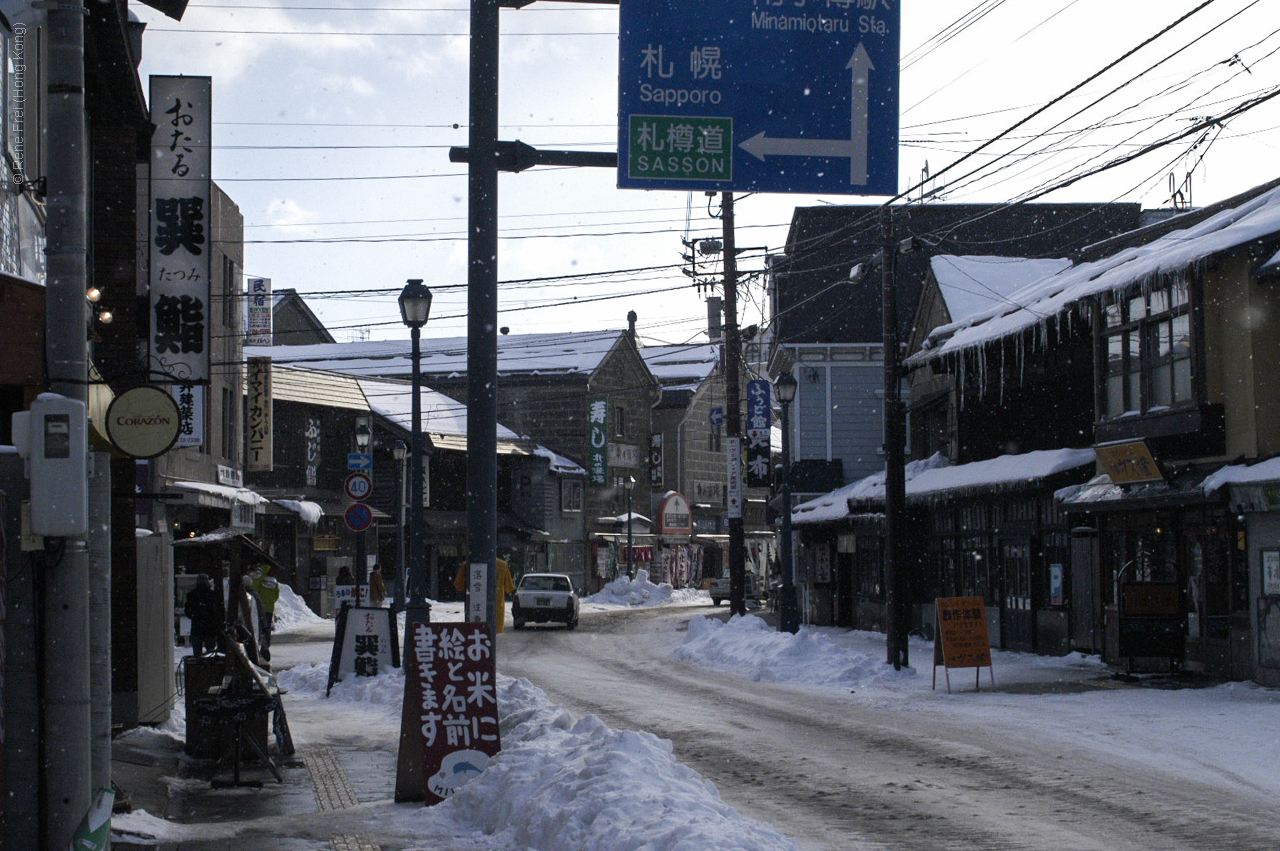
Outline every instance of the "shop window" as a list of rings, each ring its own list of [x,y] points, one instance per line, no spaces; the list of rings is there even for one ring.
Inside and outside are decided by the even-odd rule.
[[[1177,282],[1128,298],[1117,298],[1104,307],[1104,327],[1101,331],[1106,359],[1104,418],[1110,419],[1186,406],[1194,403],[1192,372],[1193,341],[1189,291],[1185,282]]]

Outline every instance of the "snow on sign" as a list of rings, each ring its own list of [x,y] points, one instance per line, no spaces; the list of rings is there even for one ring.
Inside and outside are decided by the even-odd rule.
[[[901,0],[651,0],[643,3],[624,0],[620,8],[618,185],[623,188],[882,195],[897,194],[898,78]]]

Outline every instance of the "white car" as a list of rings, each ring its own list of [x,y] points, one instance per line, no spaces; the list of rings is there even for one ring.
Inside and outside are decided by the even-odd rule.
[[[570,630],[577,628],[579,617],[579,600],[568,575],[543,573],[531,573],[523,575],[516,587],[512,607],[514,629],[522,629],[526,623],[562,622]]]

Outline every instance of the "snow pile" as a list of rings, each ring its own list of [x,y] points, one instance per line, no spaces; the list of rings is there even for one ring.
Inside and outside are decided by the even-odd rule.
[[[674,759],[670,742],[645,732],[611,730],[594,715],[577,720],[549,703],[544,693],[526,680],[505,679],[499,694],[503,709],[503,753],[476,779],[440,807],[469,820],[486,833],[510,840],[506,847],[541,849],[609,849],[613,851],[702,851],[709,848],[732,848],[741,851],[796,849],[793,843],[767,824],[746,819],[722,801],[713,784]]]
[[[402,805],[392,818],[397,830],[425,835],[448,823],[456,832],[462,825],[496,840],[496,847],[558,851],[569,848],[650,851],[701,851],[708,848],[733,848],[739,851],[795,851],[795,845],[772,827],[743,817],[721,799],[713,784],[675,760],[670,743],[649,733],[611,730],[594,715],[578,720],[548,700],[544,692],[526,680],[499,676],[498,687],[503,749],[483,773],[447,801],[433,808]],[[307,663],[279,673],[279,686],[289,692],[290,703],[322,701],[336,713],[335,702],[380,717],[370,727],[398,723],[403,699],[404,677],[399,669],[386,668],[377,676],[336,683],[327,701],[328,663]]]
[[[675,589],[668,583],[656,584],[649,581],[648,570],[637,570],[634,578],[620,576],[606,585],[601,591],[587,598],[585,602],[593,604],[638,607],[646,607],[670,604]]]
[[[280,595],[275,606],[275,630],[280,631],[304,625],[322,622],[325,620],[312,611],[301,597],[297,595],[289,585],[280,583]]]
[[[757,615],[733,616],[727,623],[713,618],[696,617],[691,620],[684,643],[672,651],[675,657],[708,668],[721,670],[759,682],[794,683],[819,686],[861,687],[887,679],[899,680],[916,676],[916,670],[908,668],[897,671],[885,664],[883,653],[875,655],[838,645],[832,638],[832,630],[804,627],[795,635],[777,631]]]

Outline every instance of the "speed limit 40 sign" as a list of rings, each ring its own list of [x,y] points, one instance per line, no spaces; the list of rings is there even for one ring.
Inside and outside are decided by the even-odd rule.
[[[344,490],[347,497],[356,501],[361,501],[368,497],[372,490],[372,481],[370,476],[363,472],[354,472],[345,477]]]

